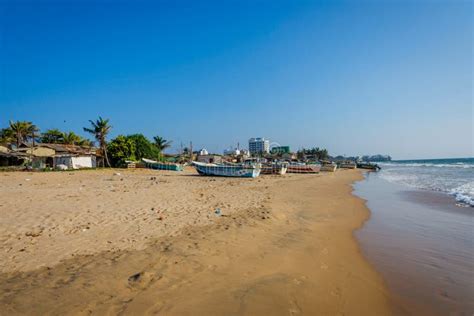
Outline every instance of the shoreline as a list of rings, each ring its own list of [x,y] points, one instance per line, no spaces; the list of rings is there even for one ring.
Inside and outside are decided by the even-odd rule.
[[[58,264],[20,272],[5,272],[1,275],[0,306],[10,313],[32,313],[31,306],[35,306],[35,312],[70,313],[107,313],[144,314],[156,312],[175,314],[203,313],[226,314],[329,314],[391,314],[394,310],[391,298],[382,278],[365,257],[354,234],[368,220],[370,212],[362,199],[353,195],[352,183],[361,177],[360,171],[339,171],[338,173],[306,176],[265,177],[245,182],[243,188],[235,188],[243,182],[230,179],[217,180],[222,189],[212,199],[200,202],[208,207],[209,223],[201,226],[190,222],[172,233],[148,240],[145,247],[128,247],[66,258]],[[214,200],[228,199],[237,189],[251,202],[247,204],[238,196],[222,209],[224,216],[218,217],[213,214]],[[201,186],[213,178],[193,177],[185,179]],[[175,185],[184,184],[172,173],[170,182],[176,181]],[[248,190],[251,185],[255,195],[244,195],[244,189]],[[210,194],[216,186],[196,194]],[[230,210],[241,204],[245,206],[235,212]],[[179,216],[190,216],[190,211],[182,211]],[[151,173],[161,178],[161,173],[145,172],[147,178]]]
[[[375,175],[355,184],[355,195],[367,200],[367,206],[372,215],[363,228],[357,231],[356,235],[365,256],[383,277],[397,304],[409,313],[419,315],[472,314],[474,307],[470,298],[474,292],[474,286],[468,281],[473,279],[472,230],[472,213],[469,208],[456,206],[452,198],[444,193],[412,189],[402,185],[389,182]]]

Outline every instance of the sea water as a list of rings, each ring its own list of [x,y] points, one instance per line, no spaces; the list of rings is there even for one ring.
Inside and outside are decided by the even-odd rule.
[[[382,274],[398,305],[398,312],[415,315],[474,315],[474,207],[474,193],[474,159],[468,159],[452,159],[397,161],[381,164],[382,171],[367,173],[365,180],[354,184],[355,194],[367,200],[367,205],[371,212],[371,217],[356,234],[365,255],[378,271]]]
[[[388,162],[378,164],[383,168],[378,176],[390,182],[397,183],[424,190],[428,190],[442,192],[453,196],[459,204],[459,206],[469,206],[474,207],[474,158],[463,158],[459,159],[442,159],[420,160],[409,160]]]

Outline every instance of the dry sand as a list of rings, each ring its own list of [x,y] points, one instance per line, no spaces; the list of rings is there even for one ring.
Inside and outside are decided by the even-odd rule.
[[[0,173],[0,236],[1,248],[0,269],[0,314],[93,314],[232,315],[390,315],[394,310],[383,281],[362,256],[353,236],[353,230],[359,227],[369,215],[363,201],[351,195],[351,183],[362,177],[358,170],[339,171],[334,174],[269,176],[252,179],[210,178],[197,176],[191,171],[180,173],[145,170],[124,171],[103,170],[92,171],[49,173]],[[220,208],[223,216],[214,215],[215,208]]]

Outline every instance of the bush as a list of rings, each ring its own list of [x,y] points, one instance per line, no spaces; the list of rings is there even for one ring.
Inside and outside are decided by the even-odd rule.
[[[113,139],[107,146],[107,150],[109,155],[110,161],[113,167],[125,167],[127,159],[132,161],[136,160],[135,153],[136,150],[134,141],[125,136],[120,135]]]
[[[126,137],[133,142],[135,146],[134,155],[137,160],[144,158],[155,160],[160,160],[161,155],[159,149],[152,143],[142,134],[133,134]]]

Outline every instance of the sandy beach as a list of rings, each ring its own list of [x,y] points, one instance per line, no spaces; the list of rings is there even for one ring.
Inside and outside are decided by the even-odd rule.
[[[89,314],[232,315],[391,315],[395,310],[384,282],[362,255],[353,233],[370,215],[362,200],[352,195],[351,183],[362,178],[360,171],[348,170],[316,175],[263,176],[256,179],[236,179],[200,177],[192,170],[179,173],[145,170],[93,170],[76,172],[26,173],[0,173],[0,240],[1,244],[0,275],[0,315],[29,314]],[[215,213],[219,208],[221,217]]]

